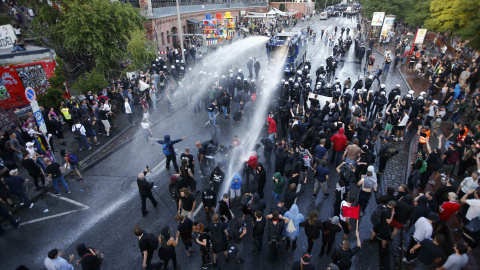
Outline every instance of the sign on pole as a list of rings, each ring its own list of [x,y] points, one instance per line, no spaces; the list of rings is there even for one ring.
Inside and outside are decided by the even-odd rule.
[[[40,129],[45,136],[47,134],[47,130],[45,122],[41,112],[37,101],[34,101],[30,103],[30,105],[31,107],[35,118],[38,125],[39,125]]]
[[[374,26],[382,26],[385,15],[385,12],[374,12],[371,25]]]
[[[31,103],[35,101],[36,101],[36,93],[33,88],[29,87],[28,86],[25,90],[25,95],[27,100]]]
[[[425,38],[427,33],[427,29],[418,29],[416,35],[414,42],[414,44],[423,44]]]

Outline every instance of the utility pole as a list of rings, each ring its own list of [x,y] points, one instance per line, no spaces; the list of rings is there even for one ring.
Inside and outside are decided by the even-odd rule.
[[[180,17],[179,6],[179,2],[180,1],[176,0],[177,18],[178,26],[178,30],[180,42],[181,53],[183,62],[186,64],[184,52],[183,39],[183,31],[181,22]]]

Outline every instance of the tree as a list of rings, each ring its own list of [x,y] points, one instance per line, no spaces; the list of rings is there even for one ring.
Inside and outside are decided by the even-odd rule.
[[[32,23],[32,27],[35,33],[40,37],[39,41],[48,46],[53,47],[56,51],[65,61],[68,73],[74,73],[73,78],[79,76],[82,72],[91,70],[95,67],[100,72],[108,73],[112,70],[117,70],[120,63],[127,58],[127,46],[136,30],[142,30],[145,18],[141,16],[139,10],[131,5],[120,1],[100,0],[73,0],[65,1],[55,0],[51,1],[35,0],[22,0],[37,8],[37,14]],[[52,2],[51,6],[46,2]]]
[[[64,69],[63,60],[57,57],[55,58],[57,65],[54,72],[53,76],[49,78],[50,87],[44,95],[39,95],[38,100],[39,104],[47,109],[50,107],[57,109],[60,104],[60,102],[64,100],[65,89],[65,84],[66,78],[64,75]]]
[[[127,51],[128,57],[131,61],[131,65],[126,69],[133,70],[144,69],[155,59],[157,54],[156,49],[153,43],[149,41],[146,37],[146,31],[143,29],[136,29],[132,34],[127,46]]]
[[[91,72],[87,72],[85,73],[80,77],[78,79],[72,86],[72,88],[76,93],[77,94],[87,94],[88,91],[91,91],[95,93],[104,87],[105,87],[109,84],[108,83],[102,73],[95,69],[94,68]]]
[[[455,28],[456,21],[458,17],[457,11],[455,7],[457,3],[457,0],[443,1],[445,0],[431,0],[430,6],[431,16],[426,22],[426,27],[430,30],[444,32],[449,31],[453,31],[456,27]]]
[[[410,25],[423,26],[426,20],[430,18],[431,15],[430,10],[430,0],[408,0],[410,8],[409,8],[407,12],[405,12],[405,22]]]
[[[279,6],[279,10],[281,11],[285,11],[285,4],[283,3],[282,2]]]

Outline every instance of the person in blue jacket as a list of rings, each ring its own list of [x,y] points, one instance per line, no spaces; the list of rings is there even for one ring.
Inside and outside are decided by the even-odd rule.
[[[289,221],[284,228],[285,228],[284,234],[287,238],[286,239],[286,249],[287,251],[290,247],[290,241],[292,241],[292,250],[296,250],[297,244],[296,246],[297,238],[300,234],[300,223],[301,223],[305,220],[304,216],[300,213],[297,205],[293,204],[289,211],[285,213],[284,217],[288,218],[290,220]],[[290,222],[292,222],[293,226],[289,225]]]
[[[179,168],[176,161],[176,154],[173,145],[183,140],[187,137],[185,136],[180,139],[175,140],[171,141],[170,139],[170,135],[165,135],[163,140],[157,140],[156,142],[162,145],[163,151],[166,157],[166,169],[170,171],[170,162],[172,162],[175,170],[178,175],[179,172]]]
[[[230,200],[232,203],[234,198],[236,201],[237,206],[239,205],[239,201],[241,197],[241,187],[242,181],[241,177],[237,174],[234,174],[232,181],[230,185]]]

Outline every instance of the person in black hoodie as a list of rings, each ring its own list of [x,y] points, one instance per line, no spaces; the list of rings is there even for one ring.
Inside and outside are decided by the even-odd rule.
[[[259,195],[262,200],[264,196],[264,188],[266,184],[266,171],[262,164],[260,163],[258,163],[257,168],[257,187],[258,195]]]
[[[329,220],[323,222],[322,225],[322,244],[321,251],[319,255],[320,258],[324,255],[325,249],[328,245],[327,251],[327,255],[330,254],[332,248],[335,241],[335,237],[336,233],[341,232],[342,228],[339,222],[339,220],[338,216],[334,216]]]
[[[261,211],[260,212],[259,210],[255,212],[255,216],[252,220],[253,225],[252,230],[252,236],[254,239],[254,244],[256,245],[257,249],[252,252],[254,254],[258,254],[260,253],[262,249],[263,239],[266,223],[266,219],[263,215]]]
[[[263,145],[264,153],[265,161],[266,159],[265,164],[266,168],[269,172],[271,169],[271,158],[273,150],[274,145],[271,140],[267,137],[265,137],[261,139],[261,142]]]
[[[229,196],[227,193],[223,195],[223,199],[219,201],[219,212],[220,218],[222,222],[227,222],[233,218],[234,218],[234,216],[229,207]]]
[[[213,190],[214,188],[215,192],[219,192],[224,178],[225,178],[225,174],[221,167],[218,164],[214,169],[210,176],[210,181],[213,185]]]
[[[275,172],[279,172],[282,176],[285,176],[285,166],[286,162],[288,159],[289,158],[284,147],[278,147],[276,151],[274,152],[275,156]]]
[[[215,212],[216,201],[217,195],[216,191],[214,190],[212,186],[210,186],[205,189],[202,193],[202,201],[206,216],[207,223],[208,222],[210,222],[211,218]]]
[[[77,245],[77,252],[78,254],[81,259],[77,261],[77,264],[81,264],[82,268],[82,270],[98,270],[102,269],[100,267],[102,262],[97,258],[95,250],[92,248],[87,248],[85,244],[81,243]]]
[[[266,205],[263,199],[261,199],[258,193],[254,193],[253,195],[251,207],[251,211],[252,219],[254,216],[256,211],[261,211],[263,215],[263,211],[266,207]]]
[[[299,224],[300,226],[305,228],[305,233],[307,237],[308,241],[308,246],[307,253],[309,253],[310,254],[313,247],[314,243],[320,236],[320,231],[323,230],[323,226],[322,222],[318,219],[319,215],[318,211],[314,210],[312,212],[311,210],[309,217],[303,222]]]
[[[396,201],[396,198],[394,194],[395,190],[395,188],[391,187],[387,187],[386,192],[386,194],[381,196],[381,197],[377,199],[377,204],[387,204],[390,200]]]
[[[296,198],[301,195],[305,192],[306,180],[305,180],[303,185],[301,185],[301,187],[300,191],[297,192],[297,186],[295,183],[291,183],[288,188],[285,192],[283,196],[285,200],[285,208],[289,210],[294,203]]]

